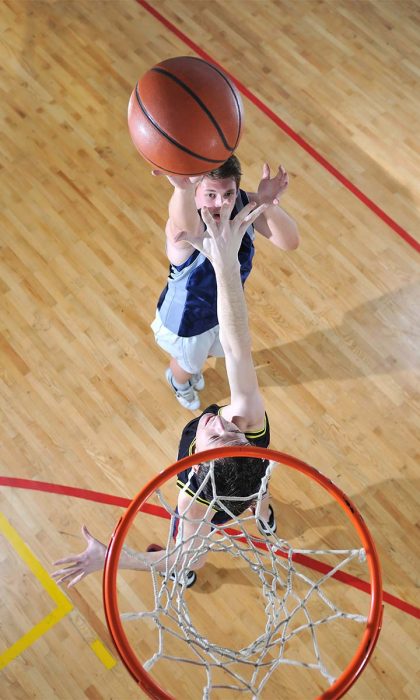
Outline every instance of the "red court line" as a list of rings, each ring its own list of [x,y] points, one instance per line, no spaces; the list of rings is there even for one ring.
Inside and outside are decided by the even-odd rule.
[[[105,504],[126,507],[131,503],[130,499],[80,488],[40,481],[4,476],[0,476],[0,486],[32,490],[69,496]],[[420,608],[415,606],[384,591],[383,596],[383,601],[411,616],[420,619]],[[354,576],[338,570],[332,577],[363,592],[370,593],[370,584]],[[330,566],[305,555],[296,554],[293,559],[300,564],[326,575],[331,570]],[[140,509],[144,512],[170,520],[170,514],[162,507],[147,503]],[[226,531],[237,536],[238,531],[226,527]],[[265,548],[264,544],[256,541],[253,543],[261,549]],[[279,550],[278,555],[285,556]],[[243,541],[245,538],[237,538]]]
[[[286,123],[234,76],[193,41],[145,0],[136,0],[143,8],[192,50],[202,58],[216,65],[224,71],[235,84],[242,94],[248,99],[324,168],[396,233],[418,252],[420,252],[420,241],[418,241],[366,195],[312,146]]]

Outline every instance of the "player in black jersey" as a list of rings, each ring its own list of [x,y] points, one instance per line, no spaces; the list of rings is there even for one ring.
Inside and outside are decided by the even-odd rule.
[[[230,403],[221,407],[214,405],[208,407],[200,417],[189,422],[182,432],[178,458],[194,452],[198,453],[215,447],[252,444],[267,447],[269,443],[269,426],[252,359],[250,333],[237,253],[244,231],[268,205],[248,204],[233,220],[229,220],[229,206],[224,204],[220,210],[220,218],[216,221],[205,207],[201,212],[207,229],[197,235],[179,233],[179,240],[183,239],[202,252],[212,263],[217,279],[217,308],[220,326],[220,339],[224,349],[230,392]],[[211,523],[205,518],[212,495],[203,486],[198,498],[194,497],[197,489],[202,486],[209,468],[208,464],[198,464],[193,467],[193,476],[189,478],[190,470],[178,474],[179,491],[177,509],[180,519],[188,510],[188,518],[184,519],[182,531],[184,569],[199,569],[205,562],[205,554],[189,567],[188,552],[195,549],[195,540],[207,537],[213,525],[226,522],[230,516],[215,503]],[[269,462],[258,458],[236,457],[214,460],[214,474],[217,495],[221,497],[244,496],[244,501],[229,501],[229,509],[233,515],[239,515],[251,506],[246,496],[258,492]],[[72,587],[88,574],[103,568],[106,547],[89,533],[85,526],[82,531],[88,544],[85,552],[58,561],[55,565],[66,565],[52,574],[59,583],[66,582]],[[123,549],[119,563],[120,568],[149,570],[153,564],[157,570],[162,572],[171,567],[173,554],[163,557],[161,551],[134,552]],[[275,532],[275,519],[266,493],[261,504],[259,528],[268,534]],[[187,585],[192,585],[196,573],[188,571]]]

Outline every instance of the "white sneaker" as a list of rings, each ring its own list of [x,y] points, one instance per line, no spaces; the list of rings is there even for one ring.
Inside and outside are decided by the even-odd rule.
[[[191,382],[191,380],[187,389],[181,390],[177,389],[174,385],[172,371],[168,367],[165,373],[166,379],[168,383],[176,397],[179,403],[184,407],[190,410],[197,410],[200,406],[200,400],[198,395]]]
[[[191,587],[197,581],[197,576],[195,572],[191,570],[187,570],[178,576],[174,572],[169,575],[169,580],[176,580],[179,585],[183,585],[185,583],[186,588]],[[149,552],[162,551],[165,549],[161,546],[156,544],[150,544],[145,551]],[[162,576],[165,576],[164,572],[160,572]]]
[[[257,519],[257,526],[260,533],[266,536],[271,536],[276,533],[277,527],[276,520],[272,506],[270,503],[268,507],[269,511],[269,516],[268,521],[261,519]]]
[[[191,380],[190,380],[193,387],[196,391],[200,391],[204,389],[205,385],[204,375],[200,372],[192,375]]]
[[[169,579],[176,581],[180,585],[185,585],[186,588],[193,586],[197,579],[197,575],[193,570],[188,570],[180,575],[175,575],[175,573],[170,574]]]

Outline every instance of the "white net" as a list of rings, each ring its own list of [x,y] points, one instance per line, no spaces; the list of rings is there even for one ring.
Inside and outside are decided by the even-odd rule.
[[[172,518],[165,549],[151,571],[153,584],[154,608],[140,612],[125,612],[120,616],[123,621],[141,621],[156,630],[156,651],[141,663],[150,673],[159,662],[168,661],[200,668],[204,677],[202,698],[225,697],[226,691],[234,691],[246,697],[259,698],[272,675],[281,671],[281,667],[298,667],[306,672],[319,674],[327,685],[331,685],[343,669],[331,661],[331,649],[323,653],[322,629],[331,628],[331,639],[337,638],[335,623],[366,623],[366,617],[333,600],[335,588],[331,584],[339,572],[365,560],[364,549],[315,549],[295,548],[275,534],[263,537],[252,534],[259,519],[267,529],[268,524],[261,514],[270,476],[276,464],[271,462],[257,494],[233,497],[222,497],[217,494],[213,463],[195,496],[199,498],[206,484],[211,483],[213,496],[204,517],[197,521],[190,517],[188,508],[181,519],[161,490],[155,492],[159,503]],[[210,634],[194,621],[190,603],[193,599],[195,588],[188,589],[189,574],[210,552],[230,556],[252,570],[256,588],[253,605],[261,607],[261,618],[264,622],[255,638],[241,646],[234,648],[219,640],[215,641]],[[224,510],[231,520],[225,525],[203,528],[211,522],[216,510]],[[250,506],[239,517],[230,510],[234,501],[246,501]],[[319,571],[307,570],[300,565],[315,556]],[[193,523],[195,532],[188,538],[184,532],[186,523]],[[176,520],[178,527],[176,539],[172,537]],[[125,551],[132,556],[139,556],[126,546]]]

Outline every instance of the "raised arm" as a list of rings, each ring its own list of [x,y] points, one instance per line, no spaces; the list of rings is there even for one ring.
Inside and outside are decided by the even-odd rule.
[[[297,248],[300,241],[298,227],[295,221],[280,205],[281,198],[285,192],[288,186],[288,175],[283,166],[279,166],[277,173],[271,179],[269,165],[264,162],[262,178],[259,184],[258,193],[247,193],[249,200],[254,202],[258,205],[265,203],[269,205],[255,221],[254,225],[256,230],[278,247],[283,250],[292,250]]]
[[[193,248],[187,241],[175,241],[181,231],[186,231],[196,236],[204,230],[204,225],[198,213],[195,201],[195,190],[197,182],[200,178],[192,177],[169,175],[165,175],[174,188],[169,202],[168,213],[168,218],[165,231],[166,235],[166,246],[168,258],[171,263],[175,265],[180,265],[191,255]],[[152,174],[156,176],[165,174],[158,170],[153,170]]]
[[[207,508],[199,503],[193,501],[181,491],[178,500],[178,510],[180,517],[187,515],[183,523],[181,553],[174,551],[168,554],[166,550],[147,552],[141,552],[124,547],[121,552],[118,568],[123,569],[143,571],[149,571],[153,566],[155,570],[162,573],[176,564],[177,568],[196,570],[204,565],[206,558],[206,553],[197,559],[194,553],[198,548],[201,540],[209,534],[211,526],[208,521],[203,521]],[[53,563],[60,568],[53,572],[52,576],[58,584],[65,584],[69,587],[76,585],[89,574],[103,570],[107,547],[90,533],[86,526],[82,526],[82,533],[87,545],[83,552],[68,556]],[[193,552],[192,558],[189,551]]]
[[[178,237],[188,241],[208,257],[214,267],[217,283],[217,305],[221,344],[225,352],[226,368],[231,393],[230,404],[223,409],[223,416],[230,420],[234,418],[236,423],[241,430],[245,431],[261,427],[264,421],[264,407],[252,359],[250,335],[248,325],[248,316],[240,274],[240,265],[238,259],[238,251],[246,228],[267,208],[266,203],[255,209],[255,204],[251,203],[238,213],[234,220],[229,221],[229,205],[223,205],[220,211],[220,221],[216,222],[211,216],[206,208],[202,208],[202,217],[207,229],[204,233],[196,237],[183,233]]]

